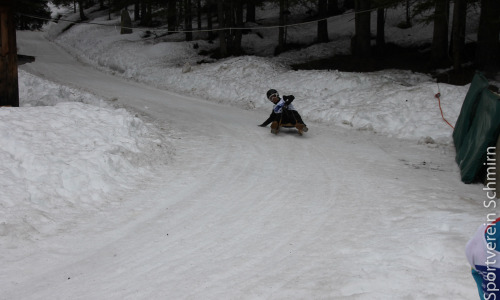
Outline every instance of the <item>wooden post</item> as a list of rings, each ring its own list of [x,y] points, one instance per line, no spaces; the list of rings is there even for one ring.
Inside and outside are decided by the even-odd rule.
[[[0,106],[8,106],[19,107],[18,73],[17,66],[17,58],[16,31],[14,21],[14,0],[0,0],[0,80]]]

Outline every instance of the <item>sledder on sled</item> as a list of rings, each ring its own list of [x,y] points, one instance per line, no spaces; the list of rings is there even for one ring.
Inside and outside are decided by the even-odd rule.
[[[271,132],[275,134],[279,132],[282,127],[289,128],[296,128],[300,135],[308,131],[307,127],[304,123],[300,115],[294,108],[292,104],[294,97],[293,95],[285,95],[280,99],[279,94],[275,89],[268,90],[266,95],[268,100],[272,102],[274,106],[271,114],[267,120],[258,126],[265,127],[271,123]]]

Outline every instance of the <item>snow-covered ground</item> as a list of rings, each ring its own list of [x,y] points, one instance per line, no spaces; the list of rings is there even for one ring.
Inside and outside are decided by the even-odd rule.
[[[119,35],[118,19],[107,20],[107,13],[90,15],[95,23],[117,26],[77,25],[62,33],[67,23],[50,24],[43,33],[18,32],[19,53],[37,57],[34,63],[23,65],[19,71],[21,108],[1,108],[0,187],[0,299],[474,299],[477,294],[464,253],[465,244],[489,211],[481,205],[486,198],[481,186],[461,184],[451,137],[452,129],[442,120],[435,93],[440,92],[445,117],[454,124],[469,86],[439,85],[428,75],[393,70],[371,73],[349,73],[334,71],[292,71],[286,64],[345,50],[354,27],[350,14],[329,23],[332,42],[275,57],[247,56],[200,64],[199,51],[216,47],[204,41],[182,42],[182,34],[143,41],[141,29],[130,35]],[[263,96],[269,87],[296,96],[295,105],[311,129],[300,138],[293,131],[274,136],[266,129],[255,126],[267,118],[272,105]],[[396,15],[388,15],[388,36],[412,44],[430,38],[429,27],[419,26],[403,32],[394,26],[400,21]],[[246,51],[264,52],[274,48],[277,33],[263,28],[260,33],[266,40],[262,49],[250,48],[256,35],[245,36]],[[288,30],[292,41],[294,35],[314,35],[315,24]],[[77,61],[40,37],[43,34],[76,57]],[[262,19],[268,11],[258,11]]]

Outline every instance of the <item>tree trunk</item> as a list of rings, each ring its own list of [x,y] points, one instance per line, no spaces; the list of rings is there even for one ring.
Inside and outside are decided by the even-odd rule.
[[[87,19],[84,13],[84,11],[83,0],[78,0],[79,8],[80,20],[83,21]]]
[[[145,20],[146,16],[146,0],[141,0],[140,7],[141,24],[144,25]]]
[[[463,61],[465,42],[466,13],[466,0],[455,0],[454,10],[453,17],[452,42],[452,47],[453,69],[456,71],[461,69],[461,65]]]
[[[167,17],[168,31],[171,32],[175,31],[177,22],[176,3],[177,0],[168,0],[167,7]]]
[[[406,26],[411,27],[411,23],[410,8],[410,0],[406,0]]]
[[[434,19],[433,38],[431,48],[431,62],[432,66],[438,67],[446,65],[449,62],[448,57],[448,31],[449,9],[449,0],[437,0],[435,6]]]
[[[112,5],[111,0],[108,0],[108,20],[111,20],[111,15]]]
[[[224,13],[225,11],[225,5],[224,0],[217,0],[217,9],[218,15],[219,29],[221,29],[225,28],[226,24]],[[226,39],[226,30],[218,30],[220,47],[219,53],[221,57],[227,57],[228,55]]]
[[[212,19],[213,5],[213,0],[207,0],[206,4],[207,8],[207,25],[208,31],[209,29],[208,36],[209,40],[213,40],[214,38],[214,32],[212,31],[213,27]]]
[[[226,27],[233,28],[235,25],[235,16],[233,12],[234,12],[234,1],[229,0],[225,0],[226,4],[225,9]],[[230,29],[230,30],[226,32],[226,38],[228,53],[229,56],[233,54],[234,48],[234,33],[233,29]]]
[[[152,24],[152,0],[147,0],[147,20],[148,26],[151,26]]]
[[[198,30],[201,30],[202,28],[202,23],[201,19],[202,11],[202,7],[201,0],[197,0],[197,25]]]
[[[133,32],[132,27],[132,21],[128,12],[127,7],[126,7],[122,9],[121,16],[121,30],[120,34],[130,34]]]
[[[147,21],[147,5],[146,1],[149,1],[147,0],[141,0],[141,25],[148,26]]]
[[[370,57],[371,53],[371,38],[370,23],[371,17],[369,9],[370,9],[370,0],[355,0],[355,11],[357,12],[355,18],[355,34],[351,41],[352,54],[358,57],[362,58],[366,58]]]
[[[235,4],[234,10],[235,20],[235,27],[239,28],[243,28],[244,24],[243,19],[243,7],[244,5],[243,0],[234,0],[230,2],[236,3]],[[242,49],[241,45],[242,39],[242,31],[241,29],[237,29],[235,30],[234,31],[234,35],[232,49],[231,54],[236,55],[241,55],[242,53]]]
[[[240,55],[242,52],[241,44],[242,38],[243,16],[243,0],[219,0],[217,1],[219,28],[224,29],[218,31],[220,43],[220,53],[221,57],[226,57],[232,55]]]
[[[325,43],[329,41],[328,34],[328,26],[326,18],[327,17],[328,9],[328,0],[318,0],[318,16],[322,20],[318,21],[317,28],[317,38],[319,43]]]
[[[134,21],[139,21],[140,19],[140,0],[135,0],[134,5]]]
[[[255,23],[256,19],[256,10],[255,12],[256,6],[254,0],[247,0],[246,3],[246,9],[247,7],[246,14],[246,22],[251,22]]]
[[[184,15],[185,31],[186,41],[192,41],[193,39],[192,26],[192,5],[191,0],[185,0],[184,3]]]
[[[480,23],[479,23],[476,54],[475,61],[476,66],[481,70],[488,71],[493,68],[498,67],[500,63],[500,46],[499,42],[500,24],[500,4],[499,0],[481,0],[481,6]]]
[[[280,0],[279,2],[280,6],[279,17],[279,27],[278,42],[278,46],[274,54],[278,54],[284,51],[285,45],[285,22],[286,18],[285,7],[285,0]]]
[[[377,11],[377,31],[376,42],[377,48],[378,48],[382,51],[385,45],[385,9],[383,8],[378,8]]]
[[[141,7],[140,9],[141,13],[140,15],[141,25],[146,26],[151,26],[152,18],[152,5],[151,0],[141,0]]]
[[[3,3],[0,7],[0,87],[0,106],[6,106],[19,107],[19,95],[18,72],[16,37],[16,27],[14,19],[15,13],[14,3]]]

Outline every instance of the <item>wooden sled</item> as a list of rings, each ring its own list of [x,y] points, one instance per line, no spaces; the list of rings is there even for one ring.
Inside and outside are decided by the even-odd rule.
[[[276,134],[278,134],[281,128],[296,128],[299,134],[299,135],[303,135],[303,132],[307,132],[308,130],[308,129],[304,124],[284,123],[278,123],[280,124],[276,124],[273,128],[273,123],[271,126],[271,133]]]

